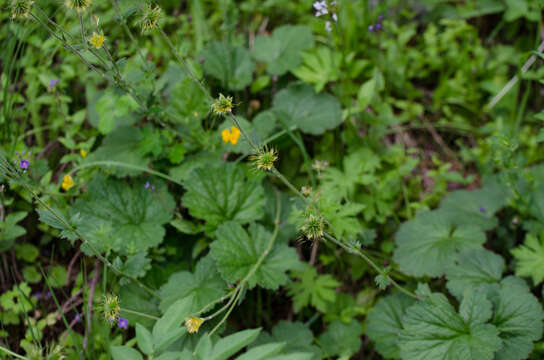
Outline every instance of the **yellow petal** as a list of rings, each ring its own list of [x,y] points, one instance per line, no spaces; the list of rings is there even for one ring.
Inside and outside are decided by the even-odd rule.
[[[230,138],[230,143],[231,141],[232,145],[236,145],[241,134],[240,130],[236,127],[233,126],[231,129],[232,129],[232,134]]]
[[[228,129],[224,129],[221,134],[222,136],[223,141],[226,143],[231,139],[231,134],[229,130]]]
[[[87,156],[87,152],[83,149],[82,150],[81,148],[80,153],[83,159],[84,158]]]

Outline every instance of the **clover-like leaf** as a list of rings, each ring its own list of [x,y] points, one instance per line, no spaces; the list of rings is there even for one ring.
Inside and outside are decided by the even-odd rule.
[[[205,306],[223,295],[226,289],[226,285],[219,275],[214,261],[211,256],[206,256],[200,260],[196,266],[194,273],[187,271],[183,271],[172,274],[166,283],[160,289],[160,293],[161,299],[160,308],[163,312],[176,301],[185,297],[192,296],[192,304],[189,311],[192,313],[200,310]]]
[[[504,265],[504,261],[502,257],[490,251],[483,249],[474,249],[461,253],[458,257],[457,262],[446,269],[447,286],[450,292],[459,299],[461,298],[465,289],[472,287],[479,287],[483,285],[499,283],[501,278]]]
[[[154,180],[156,190],[146,190],[142,180],[135,182],[132,186],[121,180],[104,178],[104,176],[98,176],[89,183],[87,196],[78,199],[74,204],[71,210],[73,214],[79,213],[81,221],[77,228],[92,244],[101,249],[108,247],[122,255],[129,255],[144,251],[161,243],[165,233],[164,224],[170,221],[175,204],[173,199],[162,182]],[[107,229],[107,236],[98,236],[99,229]]]
[[[516,275],[523,276],[532,277],[533,281],[535,285],[541,283],[544,279],[544,248],[543,241],[544,237],[539,238],[531,234],[527,234],[525,240],[524,244],[519,246],[511,251],[517,261],[516,266]]]
[[[267,69],[270,74],[277,75],[282,75],[288,71],[298,66],[302,61],[301,52],[313,47],[314,41],[312,33],[309,27],[302,25],[285,25],[275,29],[271,36],[258,36],[255,40],[252,54],[255,59],[267,63]]]
[[[486,298],[484,293],[473,291],[466,293],[460,306],[460,314],[456,312],[454,308],[443,294],[434,294],[408,308],[403,319],[403,329],[400,333],[399,338],[400,355],[403,360],[443,359],[452,360],[493,360],[496,351],[500,349],[502,344],[499,334],[499,330],[493,325],[485,323],[491,316],[491,302]]]
[[[340,103],[335,97],[329,94],[316,94],[310,85],[303,84],[296,84],[288,87],[278,92],[273,101],[273,110],[279,118],[288,126],[296,125],[303,132],[315,135],[320,135],[326,131],[334,128],[342,122],[342,115]]]
[[[544,315],[542,306],[534,295],[530,293],[528,288],[524,282],[518,278],[510,277],[504,279],[501,283],[500,289],[491,298],[493,302],[494,312],[492,322],[500,332],[500,336],[503,341],[503,348],[497,354],[496,360],[519,360],[527,358],[533,347],[533,342],[541,338],[543,330],[543,323]]]
[[[398,342],[398,337],[399,333],[402,329],[402,319],[406,312],[407,308],[414,304],[415,300],[407,296],[400,294],[396,294],[380,299],[377,304],[368,312],[366,332],[369,338],[374,342],[379,353],[386,358],[396,358],[400,357]]]
[[[212,255],[216,261],[219,270],[224,279],[232,283],[245,277],[257,264],[258,266],[248,281],[248,287],[252,288],[257,285],[270,289],[275,289],[287,282],[288,278],[285,272],[298,266],[299,260],[295,250],[282,243],[276,243],[269,252],[264,254],[273,235],[262,226],[252,223],[247,233],[239,223],[231,221],[220,225],[216,232],[217,239],[210,246]],[[259,259],[263,254],[266,255],[260,264]]]
[[[221,81],[222,85],[232,90],[241,90],[247,86],[251,82],[255,64],[251,58],[249,52],[245,48],[231,45],[225,42],[212,42],[206,46],[202,53],[204,60],[204,71]]]
[[[265,203],[264,190],[260,182],[254,179],[246,179],[243,170],[237,165],[233,163],[225,163],[218,166],[195,168],[184,182],[184,186],[187,191],[182,200],[183,205],[188,208],[191,215],[198,218],[206,220],[210,226],[216,226],[221,223],[230,220],[235,220],[241,223],[245,223],[261,218],[263,214],[262,209]]]
[[[480,247],[486,240],[485,233],[477,225],[455,225],[449,215],[439,210],[419,213],[415,218],[402,224],[396,235],[396,242],[397,246],[394,253],[394,260],[399,264],[401,269],[404,273],[416,276],[428,275],[433,276],[441,276],[449,266],[453,265],[457,257],[458,252]]]

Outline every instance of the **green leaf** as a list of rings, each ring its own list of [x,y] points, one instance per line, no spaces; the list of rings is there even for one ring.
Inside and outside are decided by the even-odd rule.
[[[255,340],[258,336],[261,330],[260,328],[258,329],[252,329],[244,330],[228,336],[219,340],[213,347],[212,355],[210,360],[225,360]]]
[[[174,303],[166,310],[164,314],[155,324],[152,330],[153,343],[156,351],[160,352],[186,333],[186,328],[182,324],[186,317],[191,314],[191,310],[192,302],[190,298],[185,298],[179,300]]]
[[[324,352],[328,357],[335,356],[344,356],[349,357],[358,352],[362,345],[361,336],[363,331],[361,325],[357,321],[353,320],[348,324],[337,320],[329,324],[325,332],[319,336],[319,342]]]
[[[162,286],[159,293],[161,297],[160,309],[164,311],[179,299],[191,297],[192,301],[189,312],[192,313],[199,311],[206,305],[224,295],[226,288],[226,284],[221,278],[216,268],[213,258],[209,255],[200,260],[196,266],[194,273],[183,271],[172,274],[167,283]]]
[[[499,291],[490,298],[493,300],[494,312],[492,323],[500,332],[500,336],[503,341],[503,348],[497,354],[496,360],[519,360],[527,358],[533,348],[533,342],[540,339],[542,335],[544,314],[541,305],[534,295],[530,293],[525,283],[522,281],[520,285],[516,284],[517,278],[507,278],[502,281]]]
[[[121,287],[119,294],[120,299],[122,299],[122,307],[135,311],[145,313],[154,316],[159,317],[161,314],[156,303],[154,298],[150,297],[149,294],[142,289],[137,285],[131,282],[131,283],[125,286]],[[155,322],[154,320],[125,312],[121,309],[120,316],[129,320],[129,323],[139,323],[148,328],[151,328]]]
[[[141,354],[136,350],[127,346],[112,346],[111,349],[111,353],[114,360],[143,360],[143,358]]]
[[[233,46],[225,42],[212,42],[206,46],[202,53],[204,60],[203,68],[206,73],[221,81],[222,85],[232,90],[241,90],[250,84],[255,65],[250,56],[249,52],[244,48],[237,46]]]
[[[216,261],[219,270],[224,279],[232,283],[245,277],[258,262],[261,255],[265,252],[272,237],[271,233],[266,230],[263,226],[251,223],[248,234],[238,222],[227,222],[218,227],[216,232],[217,240],[210,245],[212,255]],[[270,289],[276,289],[287,282],[288,278],[285,272],[296,267],[300,264],[295,250],[282,243],[275,243],[260,265],[248,281],[248,287],[252,288],[257,285]]]
[[[175,204],[173,199],[162,182],[154,181],[157,190],[150,191],[145,189],[143,181],[137,181],[131,186],[120,180],[108,179],[102,176],[98,176],[89,183],[86,197],[79,198],[72,207],[72,213],[79,213],[84,221],[78,226],[78,230],[84,234],[87,239],[101,248],[108,247],[123,255],[128,255],[143,251],[162,242],[165,231],[162,225],[170,221]],[[100,237],[98,231],[107,228],[107,238]]]
[[[236,356],[236,360],[264,360],[269,358],[272,356],[277,354],[281,352],[285,346],[285,343],[270,343],[255,347],[251,349],[245,353],[237,357]]]
[[[288,126],[295,125],[303,132],[315,135],[319,135],[338,126],[342,121],[342,115],[340,103],[335,97],[329,94],[315,94],[314,90],[308,85],[304,84],[292,85],[278,92],[274,98],[273,103],[273,110],[280,119]]]
[[[302,65],[292,71],[295,76],[307,83],[314,84],[315,92],[320,92],[329,82],[338,80],[340,74],[341,54],[332,51],[327,47],[321,46],[311,52],[302,53],[302,56],[304,61]]]
[[[494,253],[484,249],[473,249],[459,255],[457,261],[452,265],[446,269],[447,287],[450,292],[459,299],[461,298],[465,289],[473,287],[475,288],[483,285],[499,283],[504,266],[504,261],[502,257]]]
[[[289,295],[293,297],[293,305],[295,312],[299,312],[304,307],[311,303],[316,309],[324,313],[327,311],[328,304],[333,303],[336,299],[336,292],[335,288],[341,284],[330,274],[318,275],[316,269],[312,267],[308,267],[304,272],[294,272],[295,276],[300,279],[300,282],[294,282],[289,284]]]
[[[485,323],[491,315],[491,304],[484,294],[474,291],[466,293],[460,307],[461,315],[457,313],[444,295],[440,294],[434,294],[408,308],[403,319],[403,329],[400,333],[399,338],[400,353],[403,360],[445,359],[452,360],[493,360],[496,351],[500,349],[502,344],[498,330],[495,326]]]
[[[142,167],[147,166],[147,161],[140,153],[140,143],[144,139],[140,129],[132,126],[130,127],[120,127],[115,130],[104,138],[101,145],[97,150],[90,154],[84,159],[83,164],[91,163],[97,161],[112,161]],[[101,165],[101,168],[110,170],[115,174],[119,176],[136,175],[142,171],[113,166]]]
[[[153,338],[150,332],[144,326],[137,322],[136,327],[136,337],[138,344],[139,347],[142,352],[147,355],[151,355],[153,352]]]
[[[115,267],[124,274],[133,276],[137,278],[143,277],[150,268],[151,259],[147,258],[145,252],[141,252],[129,257],[125,262]],[[130,280],[124,278],[121,282],[122,285]],[[113,266],[117,265],[115,261]]]
[[[206,116],[210,106],[208,98],[199,85],[194,82],[191,78],[183,76],[183,79],[176,83],[174,88],[168,93],[168,101],[166,107],[166,112],[173,122],[196,126],[200,126],[200,120]]]
[[[454,191],[446,196],[440,204],[440,210],[449,215],[453,224],[458,225],[474,225],[478,226],[484,230],[489,230],[493,228],[497,225],[497,219],[492,215],[506,205],[508,199],[507,195],[508,191],[504,186],[495,182],[491,182],[480,189],[471,191],[463,190]]]
[[[67,282],[67,270],[63,267],[65,266],[58,265],[53,267],[49,273],[45,273],[48,278],[49,284],[54,288],[63,287]]]
[[[138,119],[133,112],[139,108],[138,104],[130,95],[120,91],[110,90],[106,90],[97,93],[88,106],[88,114],[89,122],[103,134],[108,134],[120,127],[131,125]]]
[[[283,354],[293,353],[298,352],[314,354],[313,358],[318,359],[322,359],[321,351],[317,346],[313,345],[313,334],[311,330],[301,322],[290,322],[281,320],[277,323],[272,330],[270,335],[266,333],[262,333],[254,345],[269,344],[283,344],[281,352]]]
[[[285,25],[275,29],[271,36],[258,36],[255,40],[252,52],[253,57],[257,60],[267,63],[267,71],[273,75],[282,75],[288,71],[298,66],[302,61],[301,52],[313,47],[314,41],[312,33],[309,27],[302,25]]]
[[[540,241],[537,236],[531,234],[527,234],[523,245],[521,245],[516,248],[511,250],[512,255],[516,258],[516,275],[520,276],[531,277],[535,285],[540,284],[544,279],[544,245],[542,241],[543,237],[542,236]]]
[[[18,222],[22,220],[26,217],[28,213],[23,211],[18,212],[10,213],[3,219],[3,222],[0,222],[0,251],[4,251],[9,249],[13,244],[15,239],[25,234],[26,234],[26,229],[16,224]]]
[[[415,276],[427,275],[432,276],[442,276],[447,268],[453,265],[459,252],[476,248],[480,248],[486,239],[485,234],[480,227],[473,225],[454,225],[452,218],[440,210],[418,213],[415,218],[402,224],[396,235],[396,248],[394,252],[394,260],[399,264],[402,271],[407,274]]]
[[[400,354],[398,344],[398,337],[399,333],[402,329],[402,318],[406,313],[406,309],[415,303],[414,299],[401,294],[394,295],[385,297],[379,300],[373,308],[368,312],[366,333],[371,340],[376,344],[376,348],[381,355],[386,358],[399,358]]]
[[[22,259],[28,262],[32,262],[36,260],[40,254],[40,253],[39,249],[35,246],[29,243],[16,244],[15,249],[16,256],[18,259]]]
[[[262,209],[265,203],[264,192],[260,182],[254,179],[246,179],[242,170],[239,166],[233,163],[225,163],[218,166],[209,166],[195,169],[183,183],[187,191],[182,200],[183,205],[188,208],[191,215],[197,218],[206,220],[211,227],[229,220],[235,220],[241,223],[247,223],[262,217]]]

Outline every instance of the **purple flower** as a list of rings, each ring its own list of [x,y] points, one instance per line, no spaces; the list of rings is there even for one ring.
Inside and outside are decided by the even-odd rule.
[[[149,181],[146,181],[145,185],[144,186],[144,187],[146,190],[149,189],[150,185]]]
[[[485,213],[486,211],[486,209],[485,208],[481,206],[479,209],[479,210],[481,213]]]
[[[333,31],[332,30],[331,22],[330,21],[326,21],[325,26],[326,30],[329,32]]]
[[[46,298],[50,298],[51,296],[51,292],[49,291],[47,291],[45,295]]]
[[[28,170],[29,165],[29,161],[25,159],[21,159],[23,160],[20,160],[20,166],[19,164],[20,169],[26,170],[27,168]]]
[[[369,31],[372,32],[374,31],[374,26],[372,25],[371,24],[368,28]]]
[[[59,80],[55,79],[51,79],[53,80],[50,80],[48,88],[50,89],[48,90],[52,90],[54,86],[56,86],[58,84]]]
[[[375,26],[376,30],[379,31],[382,29],[382,25],[381,23],[377,23]]]
[[[76,322],[80,322],[81,320],[80,316],[77,312],[74,318],[74,319]]]
[[[39,300],[43,295],[42,296],[42,292],[35,292],[37,293],[33,294],[34,297]]]
[[[128,328],[128,319],[124,318],[119,318],[118,325],[119,328],[126,329]]]

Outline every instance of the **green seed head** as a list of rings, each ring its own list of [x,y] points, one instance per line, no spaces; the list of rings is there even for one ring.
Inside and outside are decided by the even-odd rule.
[[[212,111],[217,115],[222,115],[228,113],[230,113],[233,107],[233,103],[232,102],[233,100],[231,96],[229,96],[225,97],[224,95],[220,93],[219,96],[212,105]]]
[[[143,8],[141,17],[139,21],[142,29],[142,33],[147,32],[156,27],[161,14],[161,8],[157,5],[153,6],[148,3]]]
[[[83,12],[90,6],[91,2],[91,0],[66,0],[65,4],[66,4],[67,7],[77,11],[78,13]]]
[[[322,216],[310,213],[310,214],[306,216],[306,220],[305,224],[300,228],[305,237],[311,240],[317,240],[323,237],[324,232],[325,222]]]
[[[33,1],[27,0],[12,0],[10,5],[11,11],[11,17],[12,19],[19,18],[26,18],[28,15],[30,11],[33,4]]]
[[[260,170],[270,171],[274,165],[274,163],[278,158],[276,149],[264,149],[260,150],[257,154],[251,156],[250,159],[255,167]]]
[[[104,317],[111,325],[119,316],[120,309],[119,304],[119,300],[117,296],[110,294],[106,294],[108,295],[104,295],[103,304],[102,303]]]

